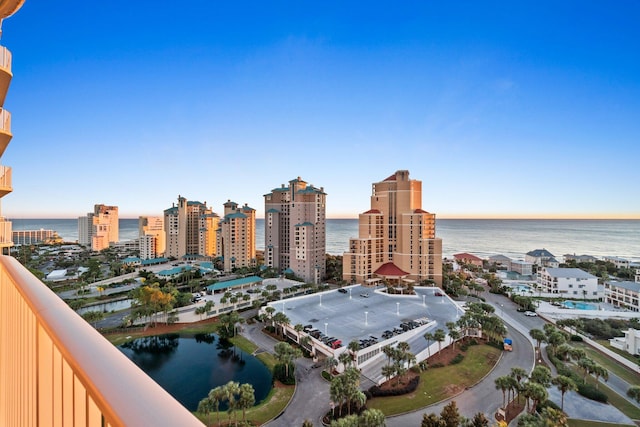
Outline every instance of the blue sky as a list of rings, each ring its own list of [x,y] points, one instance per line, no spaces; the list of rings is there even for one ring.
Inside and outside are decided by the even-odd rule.
[[[635,1],[599,2],[266,2],[196,0],[183,2],[120,1],[100,2],[70,0],[65,3],[27,0],[19,12],[3,22],[2,44],[12,50],[14,77],[4,106],[12,113],[13,139],[1,161],[13,169],[13,193],[3,198],[3,214],[9,218],[76,217],[91,211],[97,202],[119,206],[120,216],[159,215],[181,196],[206,203],[220,214],[227,199],[256,208],[259,217],[264,216],[264,194],[298,176],[327,192],[327,216],[353,218],[369,208],[370,186],[403,168],[423,183],[423,208],[441,217],[640,217],[640,167],[640,3]]]

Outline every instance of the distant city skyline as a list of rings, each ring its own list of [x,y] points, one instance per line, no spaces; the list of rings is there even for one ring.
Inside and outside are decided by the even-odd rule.
[[[636,194],[640,153],[640,33],[640,2],[622,1],[613,6],[600,2],[437,3],[409,2],[400,7],[378,2],[304,4],[293,2],[273,4],[251,1],[224,3],[195,0],[176,8],[149,6],[148,2],[99,3],[71,0],[62,6],[49,2],[28,2],[9,20],[3,22],[2,44],[13,52],[13,79],[4,105],[12,114],[13,138],[1,161],[12,168],[13,193],[3,198],[3,215],[9,218],[75,218],[89,213],[95,204],[118,205],[121,219],[160,215],[181,196],[205,203],[218,214],[228,199],[256,210],[258,219],[264,217],[264,195],[298,177],[327,192],[327,218],[355,218],[370,206],[371,185],[402,169],[423,183],[422,208],[441,218],[581,218],[640,219],[640,199]]]

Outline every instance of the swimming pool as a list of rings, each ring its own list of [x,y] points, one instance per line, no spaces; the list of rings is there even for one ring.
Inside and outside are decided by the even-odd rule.
[[[525,293],[532,292],[532,288],[528,285],[519,283],[517,284],[511,284],[507,285],[511,290],[512,292]]]
[[[562,304],[563,307],[571,309],[588,310],[597,310],[597,305],[582,302],[568,301],[564,301]]]

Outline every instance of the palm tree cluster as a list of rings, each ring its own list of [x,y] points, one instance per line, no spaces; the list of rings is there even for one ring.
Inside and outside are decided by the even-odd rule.
[[[407,342],[401,341],[394,347],[387,345],[382,348],[382,352],[387,356],[388,363],[382,367],[382,374],[389,381],[392,377],[396,377],[397,379],[396,385],[399,385],[401,379],[412,365],[416,363],[416,356],[409,351],[410,346]]]
[[[533,413],[538,405],[547,400],[548,396],[547,388],[553,384],[557,384],[558,388],[563,394],[572,389],[571,383],[567,383],[564,377],[553,378],[550,370],[546,366],[537,365],[528,376],[524,369],[517,367],[513,367],[509,375],[499,377],[495,379],[495,388],[503,392],[503,408],[507,406],[507,402],[510,402],[517,397],[519,401],[521,395],[525,397],[528,411]]]
[[[349,366],[343,373],[332,378],[330,386],[330,398],[333,403],[332,418],[339,418],[343,415],[343,405],[347,407],[347,415],[351,415],[352,406],[358,411],[366,404],[366,396],[360,389],[360,370]],[[336,417],[335,410],[336,404],[338,408],[338,416]]]
[[[490,427],[490,420],[481,412],[476,413],[470,420],[460,415],[456,402],[457,401],[452,401],[444,407],[439,415],[435,413],[423,414],[421,425],[421,427]]]
[[[160,312],[165,313],[165,321],[168,321],[167,313],[173,309],[178,292],[175,288],[171,287],[160,288],[159,282],[154,284],[141,286],[130,291],[132,302],[132,313],[131,315],[133,319],[140,318],[148,318],[152,321],[157,321],[156,315]]]
[[[215,303],[211,300],[207,300],[205,304],[205,305],[197,307],[195,310],[195,314],[200,316],[201,321],[202,320],[202,316],[210,312],[212,308],[213,308]]]
[[[245,319],[240,316],[237,311],[231,311],[233,312],[223,314],[218,317],[219,324],[218,329],[218,333],[221,339],[226,340],[235,336],[236,334],[237,324],[244,322]]]
[[[274,355],[279,365],[282,365],[284,370],[284,378],[277,378],[282,382],[287,384],[293,379],[294,373],[293,369],[289,369],[293,364],[294,360],[302,356],[302,351],[298,348],[292,346],[288,343],[284,342],[279,342],[274,347]],[[273,370],[277,372],[277,369]]]
[[[598,388],[600,377],[607,382],[609,377],[607,369],[590,358],[586,356],[586,352],[583,349],[572,346],[567,342],[568,334],[551,324],[545,324],[543,330],[537,329],[530,330],[530,336],[536,341],[538,354],[540,354],[540,347],[542,342],[548,343],[548,353],[552,358],[561,360],[566,363],[573,363],[583,372],[583,383],[588,375],[593,375],[596,379],[596,388]]]
[[[385,416],[383,412],[377,409],[365,409],[361,414],[357,415],[353,414],[332,421],[330,425],[332,427],[385,427]]]
[[[467,305],[467,311],[455,322],[447,322],[448,335],[451,339],[452,345],[452,349],[455,349],[455,345],[457,341],[468,336],[475,335],[476,331],[480,331],[491,340],[497,341],[501,341],[506,333],[506,328],[501,319],[494,315],[494,308],[488,304],[484,303],[471,303]],[[442,351],[441,344],[446,340],[446,332],[442,329],[438,329],[432,333],[430,332],[425,333],[424,337],[427,342],[427,349],[432,341],[438,342],[438,352]],[[429,350],[427,358],[431,357]]]
[[[227,411],[228,421],[229,425],[233,416],[236,427],[238,425],[237,410],[241,410],[243,425],[246,421],[246,410],[252,407],[255,403],[255,392],[253,387],[250,383],[245,383],[241,385],[237,382],[229,381],[226,385],[216,387],[209,392],[207,396],[200,401],[198,407],[197,412],[201,413],[207,418],[212,412],[216,412],[218,425],[220,425],[220,417],[219,408],[221,403],[226,403],[228,407]]]

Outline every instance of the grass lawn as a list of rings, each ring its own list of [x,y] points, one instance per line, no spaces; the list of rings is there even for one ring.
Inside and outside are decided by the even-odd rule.
[[[478,345],[469,347],[461,363],[438,368],[429,368],[420,375],[421,379],[418,388],[415,392],[399,396],[377,397],[367,401],[367,407],[379,409],[387,416],[394,415],[418,409],[443,400],[477,383],[491,370],[500,356],[501,350],[487,345]]]
[[[570,419],[569,418],[568,423],[569,427],[617,427],[622,425],[622,424],[592,421],[584,420]],[[629,426],[636,426],[633,424],[629,424]]]

